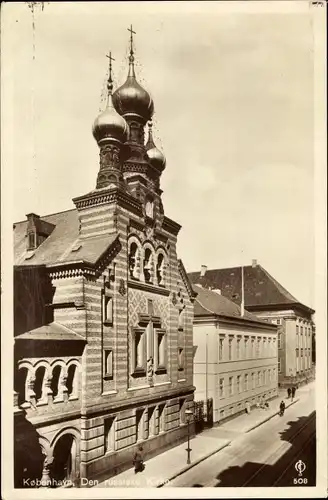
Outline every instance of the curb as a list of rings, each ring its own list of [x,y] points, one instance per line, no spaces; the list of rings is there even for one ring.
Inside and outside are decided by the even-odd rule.
[[[183,474],[192,468],[198,465],[198,464],[212,456],[231,444],[231,441],[227,441],[227,442],[218,448],[209,453],[204,456],[201,457],[192,463],[186,466],[182,469],[157,485],[156,487],[159,488],[163,487],[167,482],[173,480],[179,476]]]
[[[251,431],[260,426],[271,419],[275,416],[279,414],[279,411],[277,411],[260,422],[251,427],[247,430],[244,432],[247,433]],[[286,404],[286,409],[293,405],[294,404],[299,401],[299,397],[292,402],[288,404],[288,407]]]

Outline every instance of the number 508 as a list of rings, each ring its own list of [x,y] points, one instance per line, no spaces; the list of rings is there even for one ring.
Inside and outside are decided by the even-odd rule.
[[[295,486],[296,485],[300,485],[302,484],[306,485],[308,481],[307,478],[303,478],[301,477],[299,478],[294,478],[293,482]]]

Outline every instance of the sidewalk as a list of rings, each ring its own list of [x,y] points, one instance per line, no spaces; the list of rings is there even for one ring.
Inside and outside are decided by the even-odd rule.
[[[145,470],[141,473],[135,474],[133,468],[125,471],[100,483],[96,487],[135,487],[154,488],[162,486],[167,482],[182,474],[189,469],[230,444],[229,440],[219,438],[215,429],[210,429],[196,436],[190,440],[191,456],[191,464],[187,466],[187,441],[165,452],[145,461]]]
[[[186,465],[187,455],[187,441],[165,452],[145,461],[145,469],[142,473],[135,474],[132,468],[99,483],[93,487],[133,487],[156,488],[164,485],[219,451],[229,445],[231,441],[252,430],[261,425],[279,413],[279,402],[284,399],[286,406],[286,410],[292,405],[299,401],[298,396],[292,401],[280,395],[270,402],[270,408],[266,410],[257,408],[252,410],[250,414],[243,414],[225,423],[206,430],[192,438],[190,442],[191,454],[191,464]]]
[[[279,413],[279,404],[282,398],[276,398],[272,401],[270,401],[270,406],[267,410],[258,408],[252,409],[250,414],[243,414],[227,422],[220,425],[219,428],[226,431],[230,431],[242,433],[247,433],[269,420]],[[292,402],[290,399],[284,398],[286,409],[287,410],[291,405],[296,403],[299,399],[297,396]]]

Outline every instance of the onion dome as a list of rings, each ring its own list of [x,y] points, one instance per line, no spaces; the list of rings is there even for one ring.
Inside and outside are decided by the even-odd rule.
[[[140,118],[145,123],[152,118],[154,107],[153,101],[149,93],[137,82],[134,67],[134,54],[133,49],[132,26],[129,30],[131,33],[130,45],[129,68],[128,76],[126,82],[113,93],[113,103],[115,108],[120,115]]]
[[[155,145],[152,134],[152,122],[150,121],[148,125],[149,131],[148,136],[148,140],[146,146],[146,153],[150,163],[152,167],[161,172],[165,169],[166,161],[165,157],[163,154]]]
[[[111,60],[112,62],[111,52],[109,56],[110,61],[109,70],[109,76],[107,84],[108,95],[107,98],[107,104],[105,109],[96,119],[93,125],[92,131],[95,139],[99,143],[109,139],[123,143],[127,140],[128,134],[128,125],[124,118],[118,114],[113,105],[112,98],[113,85],[111,71]]]

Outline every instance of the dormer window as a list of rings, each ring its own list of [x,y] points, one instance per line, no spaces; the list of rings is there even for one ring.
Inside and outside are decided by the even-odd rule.
[[[29,213],[31,214],[27,214],[27,222],[28,220],[27,229],[27,239],[28,237],[27,246],[27,250],[33,250],[37,248],[48,236],[50,236],[55,227],[55,225],[46,221],[42,219],[37,215],[33,213]]]
[[[36,234],[33,232],[32,232],[28,234],[28,250],[31,250],[36,248]]]

